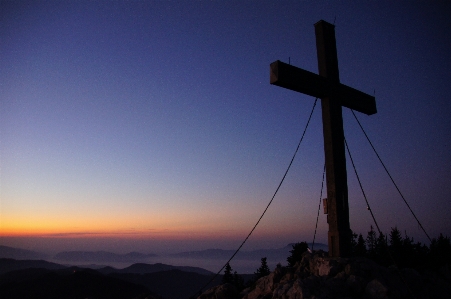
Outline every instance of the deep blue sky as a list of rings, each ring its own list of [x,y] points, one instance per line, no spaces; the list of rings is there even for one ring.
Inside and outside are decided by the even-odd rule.
[[[356,113],[405,197],[429,234],[435,238],[440,231],[451,236],[451,178],[449,171],[451,164],[451,58],[451,4],[444,2],[427,2],[223,1],[47,1],[2,1],[0,5],[0,125],[1,183],[0,240],[3,244],[34,248],[69,245],[80,248],[109,247],[121,251],[130,248],[164,250],[168,246],[180,248],[237,247],[255,223],[273,194],[294,152],[314,101],[311,97],[269,85],[269,63],[280,60],[317,73],[314,23],[322,19],[335,24],[341,83],[376,96],[378,113],[372,116]],[[247,247],[282,247],[287,243],[313,239],[324,158],[320,109],[318,105],[293,167],[280,191]],[[345,133],[370,203],[384,232],[395,226],[422,243],[427,240],[380,165],[349,110],[343,109]],[[348,176],[351,229],[366,234],[372,222],[348,159]],[[318,240],[327,241],[326,220],[321,210]]]

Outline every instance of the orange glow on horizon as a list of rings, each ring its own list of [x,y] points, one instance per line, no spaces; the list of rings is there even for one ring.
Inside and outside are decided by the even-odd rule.
[[[19,237],[69,239],[111,239],[134,240],[164,240],[168,241],[175,240],[183,241],[196,240],[213,240],[217,239],[228,240],[243,240],[247,235],[249,231],[241,230],[215,230],[214,228],[208,229],[190,229],[186,228],[182,229],[149,229],[145,230],[129,229],[65,229],[61,227],[59,229],[51,228],[6,228],[2,226],[0,229],[0,237]],[[294,237],[293,242],[298,241],[295,236],[298,236],[301,232],[293,229],[284,231],[278,230],[256,230],[251,237],[255,240],[264,239],[283,238],[289,236]]]
[[[181,240],[200,239],[212,239],[220,237],[229,238],[240,237],[244,235],[244,231],[232,230],[226,230],[212,227],[210,228],[205,227],[185,226],[166,228],[129,228],[111,227],[109,228],[105,226],[99,227],[85,225],[77,227],[71,226],[44,224],[46,225],[30,225],[26,224],[18,225],[11,225],[7,226],[2,223],[0,230],[0,237],[34,237],[57,238],[109,238],[132,239],[164,239],[168,240],[175,239]]]
[[[183,215],[175,212],[167,213],[153,213],[142,210],[137,213],[120,213],[116,211],[109,213],[81,213],[77,211],[71,214],[46,211],[43,215],[31,213],[14,213],[3,215],[0,224],[0,237],[62,238],[73,239],[94,239],[155,240],[242,240],[247,236],[254,224],[253,219],[242,217],[232,219],[225,217],[226,213],[204,213],[208,216],[200,217],[198,213],[187,213]],[[277,225],[270,221],[262,222],[252,235],[252,239],[283,238],[289,236],[296,236],[306,232],[298,226],[294,227],[290,221],[278,221]]]

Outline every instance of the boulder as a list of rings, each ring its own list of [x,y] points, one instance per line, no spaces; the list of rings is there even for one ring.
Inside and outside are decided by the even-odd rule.
[[[279,284],[281,280],[287,273],[287,269],[283,267],[276,267],[275,271],[266,276],[259,279],[255,284],[254,288],[247,289],[241,293],[242,297],[248,299],[261,298],[261,294],[272,294]]]
[[[338,260],[333,258],[328,257],[324,257],[315,255],[312,259],[309,260],[309,269],[311,274],[318,276],[328,276],[332,277],[342,270],[343,266],[344,265],[340,264]]]

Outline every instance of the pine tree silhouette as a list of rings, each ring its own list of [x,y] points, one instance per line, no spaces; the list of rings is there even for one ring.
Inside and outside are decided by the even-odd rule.
[[[271,271],[270,270],[267,264],[267,259],[268,258],[265,257],[261,258],[261,266],[256,270],[258,271],[254,273],[256,277],[256,281],[257,280],[262,277],[269,275]]]
[[[224,274],[222,280],[222,282],[223,284],[228,283],[233,283],[233,280],[232,269],[229,263],[227,263],[225,267]]]

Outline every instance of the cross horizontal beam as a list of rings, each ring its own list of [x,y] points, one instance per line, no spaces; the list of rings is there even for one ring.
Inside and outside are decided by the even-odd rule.
[[[340,83],[337,84],[330,81],[326,78],[316,74],[296,67],[277,60],[270,64],[270,83],[274,85],[303,93],[314,97],[321,98],[329,97],[333,95],[333,98],[339,100],[342,106],[370,115],[377,113],[375,97],[369,95],[350,87]]]

